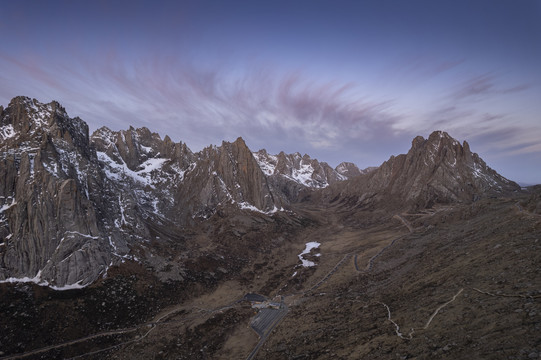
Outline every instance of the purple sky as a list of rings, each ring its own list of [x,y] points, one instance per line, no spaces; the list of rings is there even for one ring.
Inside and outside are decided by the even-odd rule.
[[[428,136],[432,130],[445,130],[460,141],[467,140],[473,150],[502,175],[521,183],[541,183],[541,1],[520,0],[408,1],[228,1],[2,1],[0,20],[0,104],[6,106],[13,96],[24,95],[46,102],[57,99],[71,115],[83,118],[93,130],[104,125],[116,130],[143,126],[187,144],[194,151],[242,136],[253,151],[265,147],[270,153],[299,151],[335,166],[342,161],[353,161],[362,168],[380,164],[391,155],[406,152],[414,135]]]

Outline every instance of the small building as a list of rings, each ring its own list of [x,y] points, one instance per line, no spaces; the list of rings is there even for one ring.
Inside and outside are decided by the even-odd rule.
[[[281,303],[273,302],[269,302],[267,308],[270,308],[279,310],[281,307]]]
[[[268,300],[267,299],[267,298],[261,295],[253,293],[249,293],[244,296],[244,300],[249,301],[253,303],[262,303]]]

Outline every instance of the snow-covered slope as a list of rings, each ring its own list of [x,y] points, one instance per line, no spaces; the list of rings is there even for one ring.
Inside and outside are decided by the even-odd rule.
[[[277,155],[268,154],[265,149],[253,153],[262,171],[268,176],[280,176],[284,178],[295,182],[308,188],[324,188],[333,183],[338,181],[342,181],[361,174],[358,168],[353,163],[342,163],[335,170],[324,162],[320,162],[316,159],[312,159],[307,155],[301,156],[301,153],[287,154],[283,152]],[[350,169],[350,172],[345,171],[346,167]],[[356,173],[353,169],[358,169]]]

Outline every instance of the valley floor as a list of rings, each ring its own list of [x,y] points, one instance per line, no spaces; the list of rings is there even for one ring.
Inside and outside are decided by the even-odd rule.
[[[515,199],[487,199],[468,205],[440,206],[418,213],[387,214],[299,204],[294,209],[300,218],[309,219],[299,231],[283,234],[290,237],[251,258],[237,275],[232,275],[205,289],[198,288],[185,298],[155,307],[152,318],[124,322],[131,325],[114,331],[106,330],[65,342],[57,341],[57,346],[39,351],[26,350],[19,356],[6,354],[2,359],[28,358],[135,359],[427,359],[439,358],[460,359],[532,359],[541,357],[541,275],[541,217],[517,207]],[[250,325],[256,311],[242,298],[247,293],[257,293],[272,299],[282,297],[288,312],[274,324],[256,353],[252,353],[260,338]],[[317,265],[304,268],[298,256],[309,241],[322,244],[304,257]],[[2,320],[3,332],[8,331],[13,324]]]

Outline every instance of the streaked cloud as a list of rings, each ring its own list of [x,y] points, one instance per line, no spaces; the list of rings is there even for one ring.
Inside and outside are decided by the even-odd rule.
[[[452,96],[456,100],[464,100],[467,98],[472,99],[470,98],[478,99],[484,96],[508,94],[525,91],[531,87],[531,84],[520,84],[509,87],[498,86],[497,82],[498,80],[496,75],[489,73],[485,73],[469,78],[458,85]]]
[[[54,95],[70,109],[74,109],[94,127],[112,122],[117,127],[125,128],[130,125],[145,126],[189,142],[192,138],[200,146],[205,143],[214,143],[224,138],[233,138],[240,135],[254,138],[265,134],[310,144],[314,148],[335,148],[347,140],[367,140],[386,129],[390,132],[390,127],[397,117],[392,110],[392,102],[383,100],[376,101],[361,95],[354,83],[324,82],[313,79],[300,71],[285,73],[266,68],[237,71],[222,66],[206,69],[171,58],[150,57],[133,63],[121,60],[115,53],[104,54],[99,63],[86,64],[78,71],[72,68],[66,70],[48,66],[45,60],[29,73],[27,65],[9,58],[2,58],[4,65],[33,78],[39,88],[38,92]],[[65,91],[72,88],[74,92]]]
[[[409,109],[395,98],[371,95],[356,83],[336,80],[324,81],[305,71],[286,71],[270,66],[246,66],[241,68],[218,62],[205,66],[178,58],[154,55],[131,60],[110,50],[101,54],[93,61],[87,61],[82,56],[72,63],[52,63],[34,54],[31,61],[1,55],[0,64],[5,71],[0,79],[1,88],[22,91],[11,95],[31,95],[42,101],[59,100],[73,116],[80,116],[94,129],[104,125],[117,129],[142,126],[187,143],[193,150],[242,136],[254,150],[261,148],[303,152],[327,161],[353,161],[371,156],[368,165],[376,165],[388,156],[408,149],[395,150],[398,143],[408,145],[413,135],[427,135],[435,129],[446,130],[459,139],[477,142],[480,150],[495,156],[515,156],[541,152],[541,129],[539,125],[525,126],[523,121],[516,121],[516,115],[491,108],[487,103],[504,97],[506,101],[534,89],[530,84],[509,84],[493,73],[483,73],[473,76],[456,76],[440,94],[427,94],[420,109]],[[417,78],[419,83],[433,79],[444,79],[463,65],[464,61],[440,61],[430,64],[419,60],[418,65],[414,60],[402,77]],[[368,155],[389,148],[385,155]],[[24,84],[18,84],[17,78],[25,78]],[[0,96],[8,96],[4,90]]]

